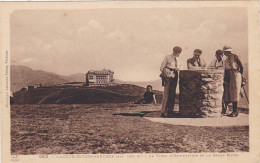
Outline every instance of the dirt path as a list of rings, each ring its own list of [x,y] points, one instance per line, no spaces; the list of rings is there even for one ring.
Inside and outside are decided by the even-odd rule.
[[[249,126],[249,115],[247,114],[240,113],[238,117],[232,118],[234,117],[229,117],[225,116],[217,118],[163,118],[159,117],[160,113],[161,112],[157,112],[149,115],[149,114],[144,117],[145,118],[151,121],[174,125],[194,126],[210,126],[215,127],[234,126]]]
[[[62,90],[58,90],[58,92],[54,92],[47,96],[46,96],[37,103],[40,104],[41,104],[47,99],[60,93],[61,91]]]

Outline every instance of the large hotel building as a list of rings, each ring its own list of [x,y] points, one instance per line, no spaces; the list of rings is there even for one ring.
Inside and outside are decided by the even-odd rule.
[[[88,73],[86,75],[86,86],[111,86],[115,84],[114,81],[113,77],[114,73],[113,71],[104,69],[102,70],[92,70],[88,71]]]

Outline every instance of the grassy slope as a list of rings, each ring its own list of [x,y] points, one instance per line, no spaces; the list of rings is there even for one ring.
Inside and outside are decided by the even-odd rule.
[[[144,111],[153,111],[158,110],[160,106],[148,105],[120,104],[97,104],[93,105],[12,105],[11,110],[11,154],[76,154],[99,153],[140,153],[144,152],[149,153],[201,152],[249,152],[249,127],[197,127],[169,125],[160,123],[152,122],[138,116],[123,116],[117,114],[124,113],[136,113]]]
[[[14,93],[14,99],[15,103],[20,104],[83,104],[106,103],[121,103],[132,102],[142,98],[144,91],[145,93],[145,88],[133,85],[123,84],[125,85],[121,85],[109,87],[77,87],[79,88],[73,87],[66,87],[62,88],[56,87],[43,88],[39,88],[32,90],[26,91],[22,91]],[[155,91],[157,98],[158,102],[160,103],[162,99],[162,92]]]

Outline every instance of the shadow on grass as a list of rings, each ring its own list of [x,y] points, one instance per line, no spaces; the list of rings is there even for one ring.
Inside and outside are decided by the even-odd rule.
[[[112,114],[115,115],[128,116],[135,116],[142,117],[146,114],[140,113],[120,113],[116,114]]]
[[[247,108],[238,107],[238,112],[240,113],[249,114],[249,109]],[[231,112],[233,111],[233,109],[232,105],[228,105],[229,110],[228,108],[229,112]]]
[[[154,117],[161,118],[160,115],[160,111],[141,111],[143,112],[128,113],[117,113],[113,114],[114,116],[117,115],[124,116],[143,117]],[[182,116],[177,112],[175,112],[171,114],[168,118],[183,118],[183,116]]]
[[[116,113],[112,115],[116,115],[127,116],[134,116],[143,117],[147,114],[156,112],[158,111],[141,111],[143,112],[133,113]]]
[[[140,111],[140,112],[124,113],[116,113],[112,114],[115,116],[116,115],[124,116],[135,117],[147,117],[162,118],[160,114],[160,111]],[[174,111],[172,114],[167,117],[168,118],[188,118],[186,117],[185,117],[179,114],[179,111]],[[249,114],[249,110],[246,108],[238,108],[239,113]],[[229,106],[229,111],[232,112],[232,106]]]
[[[178,111],[172,111],[174,112],[169,115],[167,116],[169,117],[161,117],[161,112],[159,111],[154,112],[145,114],[144,118],[145,117],[149,117],[158,118],[186,118],[184,117],[178,113],[180,112]]]

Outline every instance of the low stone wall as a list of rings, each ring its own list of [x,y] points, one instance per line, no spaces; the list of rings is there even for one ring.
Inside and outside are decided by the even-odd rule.
[[[180,97],[180,106],[179,111],[181,116],[188,117],[221,117],[222,105],[223,87],[224,71],[220,70],[182,70],[179,75],[180,79],[179,81]]]

